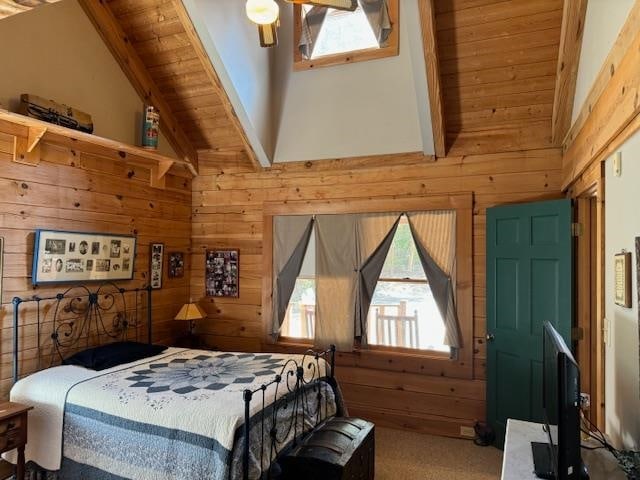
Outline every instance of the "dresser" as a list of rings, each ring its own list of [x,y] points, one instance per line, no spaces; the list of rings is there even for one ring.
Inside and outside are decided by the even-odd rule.
[[[28,413],[33,407],[11,402],[0,403],[0,454],[17,448],[17,457],[16,480],[24,480],[25,470],[25,448],[27,441],[27,429]]]
[[[547,436],[543,430],[541,424],[517,420],[508,419],[503,459],[502,480],[538,480],[534,472],[533,459],[531,449],[531,442],[547,442]],[[581,453],[583,461],[588,468],[591,480],[626,480],[626,475],[618,466],[614,457],[607,450],[589,450],[583,449]],[[589,446],[596,446],[596,444],[589,444]]]

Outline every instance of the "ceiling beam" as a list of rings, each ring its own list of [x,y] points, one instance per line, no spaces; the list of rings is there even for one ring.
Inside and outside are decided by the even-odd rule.
[[[189,14],[182,0],[172,0],[172,3],[197,57],[200,61],[211,83],[218,94],[224,109],[230,121],[240,136],[242,143],[251,162],[257,170],[264,168],[260,163],[256,154],[238,117],[226,91],[223,87],[220,78],[216,72],[209,56],[197,32]]]
[[[131,83],[143,101],[156,107],[160,115],[160,128],[179,157],[189,162],[197,169],[197,153],[165,100],[159,88],[155,83],[121,27],[105,1],[89,0],[79,0],[80,4],[97,29]]]
[[[559,52],[556,74],[556,79],[552,117],[552,143],[558,147],[562,142],[571,125],[571,121],[582,41],[587,5],[587,0],[573,0],[564,2]]]
[[[434,0],[418,0],[420,14],[424,53],[429,99],[433,132],[435,155],[443,158],[446,154],[446,134],[443,102],[437,45]]]
[[[28,11],[34,8],[44,5],[57,2],[61,0],[0,0],[0,19]]]

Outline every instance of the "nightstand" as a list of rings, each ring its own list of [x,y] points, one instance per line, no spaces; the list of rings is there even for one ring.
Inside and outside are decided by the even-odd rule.
[[[25,472],[25,446],[27,442],[27,419],[28,413],[33,407],[11,402],[0,403],[0,454],[17,448],[18,454],[16,473],[16,480],[24,480]]]

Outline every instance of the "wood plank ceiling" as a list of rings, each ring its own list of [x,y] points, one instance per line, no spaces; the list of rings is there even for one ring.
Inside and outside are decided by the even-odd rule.
[[[552,147],[551,125],[564,0],[435,0],[437,37],[444,104],[447,151],[449,155],[472,154]]]
[[[174,2],[170,0],[108,0],[107,4],[136,52],[140,58],[191,142],[196,150],[239,152],[245,150],[245,144],[233,118],[225,107],[220,86],[212,82],[185,27]]]
[[[563,13],[563,0],[427,0],[434,3],[437,52],[444,109],[445,151],[448,156],[504,152],[552,147],[552,117]],[[242,151],[256,165],[254,154],[215,72],[207,59],[180,0],[102,0],[122,33],[105,38],[112,48],[114,42],[121,44],[121,48],[131,46],[168,107],[173,121],[180,126],[194,150],[236,154]],[[93,14],[94,23],[105,22]],[[114,32],[102,24],[102,30]],[[91,15],[92,9],[84,8]]]

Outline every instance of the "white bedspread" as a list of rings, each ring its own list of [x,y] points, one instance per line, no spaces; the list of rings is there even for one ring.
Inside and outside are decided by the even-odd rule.
[[[227,478],[234,471],[234,447],[238,439],[239,428],[244,422],[243,389],[253,390],[270,381],[286,367],[277,398],[288,392],[285,384],[295,380],[295,366],[303,364],[301,355],[262,354],[216,352],[170,348],[159,355],[99,372],[71,366],[56,367],[39,372],[18,382],[11,391],[11,400],[35,407],[29,417],[29,439],[25,458],[50,471],[59,471],[64,478],[134,478],[138,479]],[[252,459],[251,478],[259,478],[265,464],[259,455]],[[305,368],[305,376],[326,375],[326,363],[320,359],[319,367]],[[312,412],[316,394],[308,393],[309,402],[301,411],[305,422],[312,420],[304,417]],[[336,412],[334,396],[326,384],[322,393],[330,400],[329,417]],[[276,396],[276,386],[272,385],[264,391],[266,405],[270,405]],[[262,409],[262,401],[251,403],[251,418]]]
[[[59,470],[61,464],[63,431],[64,409],[68,393],[72,387],[83,381],[114,371],[122,369],[122,365],[107,370],[96,371],[76,366],[58,366],[37,372],[21,380],[15,384],[10,393],[10,400],[34,407],[28,418],[28,441],[25,453],[26,461],[34,461],[43,468],[54,471]],[[17,462],[17,451],[11,451],[2,456],[13,464]],[[182,351],[183,349],[170,348],[156,358],[160,358],[168,353]],[[145,359],[126,365],[132,366],[146,363],[156,357]]]

